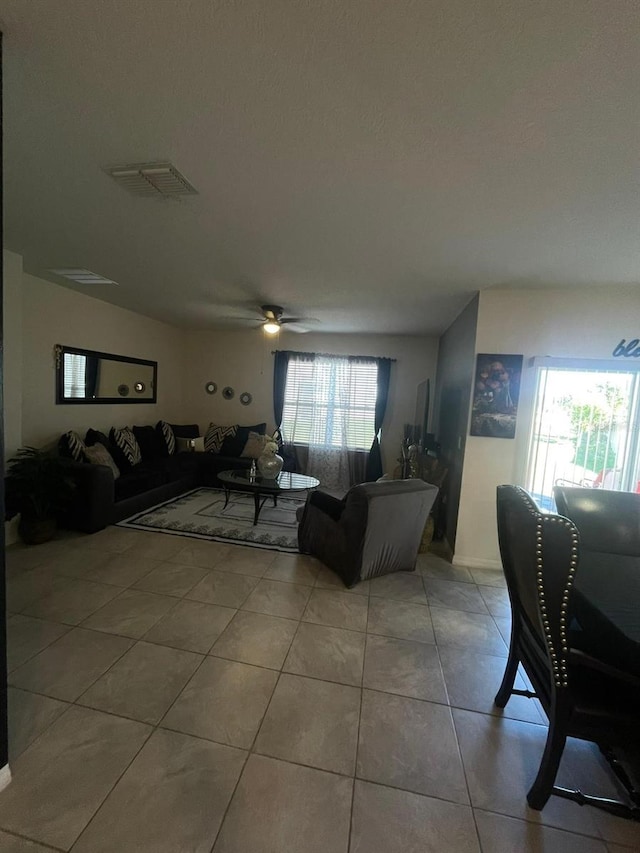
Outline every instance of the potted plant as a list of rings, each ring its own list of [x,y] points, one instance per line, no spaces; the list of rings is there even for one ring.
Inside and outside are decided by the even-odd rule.
[[[6,482],[6,492],[7,518],[10,519],[20,512],[19,533],[25,544],[40,544],[53,538],[57,529],[57,516],[69,501],[73,488],[73,484],[67,473],[64,460],[48,451],[25,446],[9,461]]]

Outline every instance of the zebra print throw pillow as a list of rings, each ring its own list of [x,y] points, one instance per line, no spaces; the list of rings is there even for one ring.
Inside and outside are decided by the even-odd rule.
[[[110,434],[110,438],[123,455],[131,467],[140,463],[142,459],[141,451],[138,443],[131,429],[127,428],[118,429],[112,428]]]
[[[67,455],[77,462],[81,462],[85,461],[85,444],[80,437],[75,431],[69,431],[62,436],[62,439],[66,447],[66,455]]]
[[[160,433],[164,441],[166,447],[166,451],[169,456],[174,455],[176,451],[176,441],[174,432],[170,424],[164,421],[159,421],[156,428]]]
[[[238,425],[228,426],[220,426],[210,423],[205,435],[204,444],[204,448],[206,452],[219,453],[225,438],[235,436],[238,428]]]

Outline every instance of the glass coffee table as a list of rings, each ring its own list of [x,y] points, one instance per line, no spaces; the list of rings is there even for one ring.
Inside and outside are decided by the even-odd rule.
[[[267,479],[257,475],[251,479],[248,470],[229,470],[218,473],[218,478],[223,485],[225,493],[225,502],[224,507],[226,508],[232,491],[241,491],[253,494],[255,509],[253,525],[257,525],[261,509],[269,497],[273,498],[274,506],[277,506],[277,498],[281,493],[303,491],[315,488],[319,485],[319,480],[313,477],[291,472],[281,472],[276,479]]]

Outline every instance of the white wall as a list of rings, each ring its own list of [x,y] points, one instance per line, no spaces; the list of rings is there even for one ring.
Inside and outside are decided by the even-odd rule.
[[[610,288],[606,291],[511,291],[491,290],[480,294],[476,344],[476,352],[524,354],[524,364],[515,440],[467,437],[454,563],[481,566],[499,566],[495,505],[497,484],[521,484],[524,474],[535,390],[535,370],[527,367],[527,360],[536,356],[570,357],[592,359],[610,359],[614,348],[621,339],[640,338],[640,295],[625,289]]]
[[[161,418],[174,421],[180,418],[182,411],[182,364],[185,334],[182,330],[26,274],[22,278],[22,327],[23,335],[21,404],[14,391],[9,399],[5,398],[5,407],[22,405],[22,431],[21,444],[44,446],[57,439],[65,430],[74,429],[83,436],[87,428],[107,429],[111,426],[155,423]],[[158,361],[158,404],[57,405],[55,401],[55,368],[54,347],[56,343]]]
[[[279,349],[352,355],[370,355],[397,359],[392,368],[388,407],[383,427],[382,448],[384,471],[392,472],[399,455],[404,423],[414,423],[417,385],[428,377],[434,385],[437,354],[437,339],[433,337],[408,337],[380,335],[334,335],[314,333],[304,334],[281,332],[278,339],[268,338],[259,328],[244,331],[212,332],[189,332],[186,339],[184,386],[185,407],[182,422],[197,422],[203,431],[211,421],[224,425],[237,423],[248,425],[266,421],[270,430],[274,426],[273,403],[273,350]],[[233,400],[225,401],[221,394],[223,386],[232,386],[236,392]],[[244,407],[239,403],[239,395],[246,391],[253,395],[252,405]],[[203,388],[208,381],[216,382],[219,390],[212,397]]]

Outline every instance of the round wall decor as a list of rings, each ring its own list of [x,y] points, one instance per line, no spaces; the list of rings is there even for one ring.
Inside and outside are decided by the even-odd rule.
[[[227,387],[223,388],[222,395],[225,400],[231,400],[235,396],[235,392],[233,388],[229,386],[225,386]]]
[[[252,400],[252,395],[248,392],[244,392],[239,396],[239,400],[242,405],[247,406],[251,404]]]
[[[129,395],[129,390],[130,392],[129,386],[125,384],[120,384],[122,385],[119,385],[117,390],[119,395],[123,397],[125,397]]]
[[[139,381],[134,384],[134,389],[136,393],[140,394],[142,393],[146,390],[146,386],[144,382]]]
[[[205,392],[211,395],[215,394],[217,391],[217,384],[214,382],[207,382],[205,385]]]

